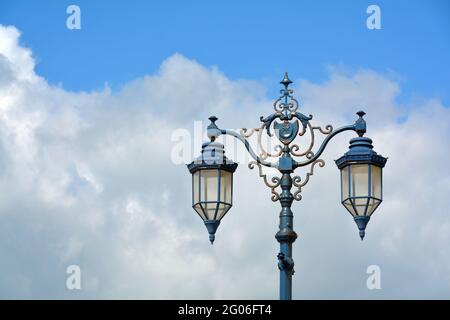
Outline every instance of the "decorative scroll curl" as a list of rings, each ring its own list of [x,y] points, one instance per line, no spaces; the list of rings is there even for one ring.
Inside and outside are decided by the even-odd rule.
[[[273,103],[273,107],[274,109],[277,113],[281,113],[286,110],[288,110],[292,112],[294,112],[298,109],[299,105],[298,101],[292,96],[294,90],[290,89],[282,89],[281,91],[280,89],[281,96]]]
[[[325,166],[325,161],[321,159],[317,159],[311,164],[311,168],[309,173],[307,173],[304,181],[298,176],[293,177],[293,185],[298,188],[297,189],[293,196],[296,201],[300,201],[302,199],[301,192],[303,187],[308,183],[310,178],[314,173],[314,168],[317,163],[321,167]]]
[[[262,129],[260,128],[253,128],[249,130],[246,128],[242,128],[240,129],[240,133],[243,137],[247,138],[251,137],[254,133],[259,131]]]
[[[262,142],[262,135],[264,131],[266,125],[264,123],[258,128],[253,128],[249,130],[250,129],[244,128],[240,129],[240,133],[245,139],[250,138],[253,134],[257,132],[258,134],[257,139],[258,147],[259,147],[261,151],[260,151],[259,155],[262,159],[266,159],[269,157],[275,158],[279,157],[282,153],[282,146],[278,144],[274,148],[275,152],[273,153],[268,151],[263,147]]]
[[[299,152],[300,148],[297,144],[293,144],[291,147],[291,151],[292,155],[299,157],[305,156],[308,160],[314,157],[314,152],[312,152],[312,148],[314,147],[315,139],[315,137],[314,130],[318,130],[321,133],[325,135],[329,135],[333,132],[333,128],[331,125],[327,125],[323,128],[319,126],[312,126],[308,121],[307,125],[307,129],[308,127],[311,136],[311,140],[309,146],[304,150],[305,151]],[[303,136],[306,131],[306,127],[303,131],[299,132],[298,136]]]
[[[293,144],[291,147],[291,154],[298,157],[306,156],[308,159],[312,158],[314,154],[312,151],[312,149],[314,145],[315,140],[314,135],[314,130],[310,123],[308,121],[307,126],[308,130],[309,129],[311,136],[311,140],[309,145],[307,149],[302,152],[299,152],[300,148],[297,144]],[[306,128],[301,132],[300,131],[299,136],[303,136],[306,132]]]
[[[312,127],[313,130],[319,130],[322,134],[327,135],[332,133],[333,131],[333,126],[329,124],[325,126],[325,129],[321,128],[323,127],[317,126]]]
[[[275,201],[279,200],[280,196],[275,190],[280,184],[281,183],[281,179],[277,177],[272,177],[269,182],[266,174],[264,174],[261,165],[255,161],[251,161],[248,165],[249,169],[254,169],[255,165],[258,166],[259,172],[259,176],[263,178],[264,183],[271,189],[272,197],[271,195],[271,200],[275,202]]]

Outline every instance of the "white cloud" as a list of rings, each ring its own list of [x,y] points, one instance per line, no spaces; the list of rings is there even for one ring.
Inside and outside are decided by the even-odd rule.
[[[216,68],[208,68],[177,54],[164,61],[158,73],[134,80],[117,91],[105,90],[91,93],[74,93],[48,84],[45,79],[35,74],[31,51],[18,45],[19,33],[14,27],[0,27],[0,249],[3,263],[0,269],[0,298],[277,298],[278,274],[276,263],[277,244],[274,237],[278,223],[279,204],[270,202],[270,193],[254,173],[241,164],[236,173],[234,206],[220,226],[214,246],[209,244],[205,227],[190,207],[190,177],[185,166],[171,164],[171,133],[178,128],[193,130],[193,121],[216,114],[222,127],[257,126],[258,116],[271,112],[271,103],[261,85],[253,81],[231,81]],[[422,104],[399,105],[396,100],[401,86],[391,77],[368,70],[347,73],[334,69],[325,83],[297,82],[296,93],[301,99],[301,111],[314,114],[316,124],[332,123],[335,127],[354,122],[356,109],[366,109],[369,129],[368,135],[373,138],[376,150],[389,158],[385,171],[385,200],[369,224],[365,241],[361,244],[354,222],[339,202],[338,172],[332,161],[345,151],[350,134],[337,138],[325,153],[326,168],[318,168],[305,189],[301,203],[294,203],[295,225],[299,237],[294,246],[296,273],[294,277],[294,298],[446,298],[450,292],[449,216],[450,171],[445,162],[450,153],[447,144],[450,119],[450,109],[431,99]],[[65,290],[66,267],[71,264],[80,265],[84,290],[77,292]],[[382,272],[382,291],[368,291],[365,286],[367,265],[378,264]]]

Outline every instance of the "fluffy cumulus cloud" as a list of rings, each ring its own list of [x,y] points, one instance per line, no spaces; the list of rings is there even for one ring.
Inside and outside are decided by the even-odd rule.
[[[31,50],[20,46],[17,28],[0,26],[0,253],[0,298],[277,298],[278,274],[275,255],[278,249],[274,237],[277,227],[279,204],[270,202],[270,192],[242,162],[235,175],[235,204],[220,226],[214,246],[209,245],[205,228],[190,206],[190,176],[184,166],[173,162],[173,150],[180,141],[174,141],[173,134],[181,129],[194,133],[194,122],[216,113],[223,127],[258,126],[256,116],[269,113],[271,104],[262,85],[253,81],[232,81],[217,69],[204,66],[177,53],[165,60],[157,73],[134,80],[116,91],[70,92],[61,87],[51,85],[34,71],[35,64]],[[367,70],[351,72],[330,69],[328,80],[321,84],[298,79],[294,88],[301,101],[301,109],[317,116],[317,124],[343,125],[355,121],[354,111],[362,107],[366,110],[370,136],[378,152],[389,157],[384,180],[385,199],[369,224],[364,242],[359,240],[354,222],[339,202],[339,176],[332,161],[344,152],[351,134],[337,138],[324,155],[327,165],[317,169],[303,193],[303,201],[294,204],[295,224],[299,237],[294,246],[296,273],[294,277],[294,298],[446,298],[450,293],[450,218],[448,214],[450,185],[448,135],[450,124],[450,109],[431,98],[400,105],[397,100],[402,86],[390,76]],[[66,287],[68,265],[78,265],[81,269],[82,289],[70,291]],[[381,269],[381,290],[369,291],[366,286],[368,265],[378,265]],[[196,136],[187,145],[199,144],[201,137]]]

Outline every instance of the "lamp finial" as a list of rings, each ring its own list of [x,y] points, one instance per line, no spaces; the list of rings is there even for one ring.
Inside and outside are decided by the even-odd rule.
[[[293,83],[289,78],[288,76],[288,72],[286,71],[284,75],[284,77],[280,83],[281,85],[282,83],[285,87],[286,90],[290,84]]]

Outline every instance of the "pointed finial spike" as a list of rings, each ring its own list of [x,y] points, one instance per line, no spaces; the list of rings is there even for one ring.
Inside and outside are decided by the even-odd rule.
[[[280,81],[280,84],[283,84],[287,90],[287,88],[291,83],[294,83],[289,79],[288,74],[288,72],[286,71],[284,75],[284,77],[282,81]]]

